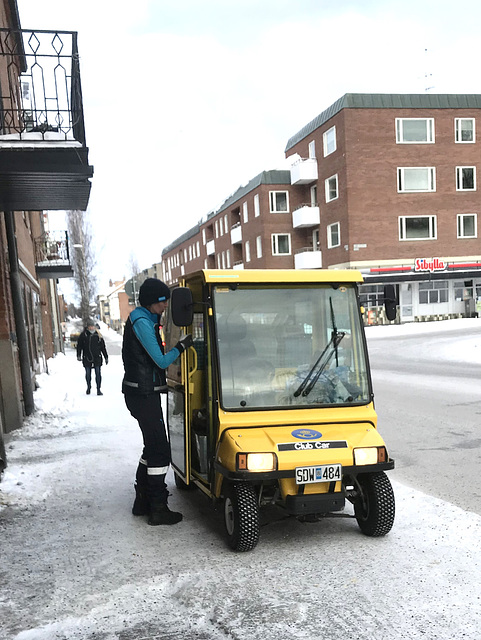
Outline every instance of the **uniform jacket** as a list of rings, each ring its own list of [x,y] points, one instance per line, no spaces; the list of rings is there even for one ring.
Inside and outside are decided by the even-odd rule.
[[[123,394],[142,395],[166,392],[166,386],[165,369],[180,356],[180,351],[175,347],[165,355],[160,334],[159,317],[143,307],[138,307],[130,313],[124,329],[122,353],[125,373],[122,385]]]
[[[99,332],[95,331],[92,335],[86,328],[80,335],[77,344],[77,358],[82,357],[83,366],[87,368],[92,368],[96,366],[101,366],[103,362],[102,355],[108,362],[108,356],[104,339]]]

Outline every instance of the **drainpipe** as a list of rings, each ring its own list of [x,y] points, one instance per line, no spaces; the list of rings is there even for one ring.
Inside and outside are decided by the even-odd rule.
[[[4,212],[6,228],[7,244],[9,256],[10,268],[11,289],[16,330],[16,335],[19,353],[19,358],[23,392],[23,396],[25,412],[27,416],[33,413],[35,409],[33,394],[33,389],[30,364],[28,352],[28,339],[22,297],[22,291],[21,282],[18,264],[18,257],[15,233],[15,228],[14,211]]]

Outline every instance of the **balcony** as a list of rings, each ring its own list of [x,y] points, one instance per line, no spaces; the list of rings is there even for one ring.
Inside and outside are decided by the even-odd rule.
[[[74,273],[70,260],[68,237],[67,231],[46,232],[40,237],[35,240],[35,264],[37,276],[40,278],[53,279],[73,277]]]
[[[93,169],[88,163],[88,149],[86,145],[76,32],[0,29],[0,77],[2,77],[0,102],[0,210],[87,210]]]
[[[231,239],[231,243],[234,244],[238,244],[242,242],[242,232],[241,223],[239,222],[232,226],[230,233]]]
[[[206,252],[208,256],[211,255],[215,255],[215,241],[213,240],[208,240],[206,244]]]
[[[320,208],[317,206],[312,206],[306,204],[292,212],[293,229],[296,229],[317,226],[320,224]]]
[[[322,251],[314,250],[313,247],[306,247],[301,249],[295,254],[294,259],[294,263],[295,269],[318,269],[322,268]]]
[[[291,185],[297,185],[308,184],[317,181],[318,177],[318,171],[317,160],[314,158],[308,158],[306,159],[300,159],[292,165],[290,169],[291,175]]]
[[[244,270],[244,264],[242,261],[238,261],[234,263],[233,268],[235,270]]]

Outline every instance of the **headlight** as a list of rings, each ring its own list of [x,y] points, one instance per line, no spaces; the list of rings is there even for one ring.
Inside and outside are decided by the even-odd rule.
[[[381,448],[384,454],[383,462],[385,459],[385,448],[369,447],[371,448],[358,448],[354,449],[354,461],[355,465],[371,465],[376,464],[381,461],[381,457],[379,454]]]
[[[262,472],[275,471],[277,464],[277,459],[275,454],[271,452],[267,453],[258,453],[238,454],[237,459],[237,470],[245,470],[253,472]]]

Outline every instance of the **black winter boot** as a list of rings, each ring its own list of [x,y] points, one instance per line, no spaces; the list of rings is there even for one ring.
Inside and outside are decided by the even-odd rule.
[[[162,525],[171,525],[176,524],[181,521],[183,517],[181,513],[170,511],[167,503],[154,498],[151,500],[150,507],[150,512],[148,524],[153,526]]]
[[[134,485],[136,496],[132,509],[132,514],[138,516],[146,515],[149,514],[149,500],[148,500],[145,487],[141,487],[136,484]]]

